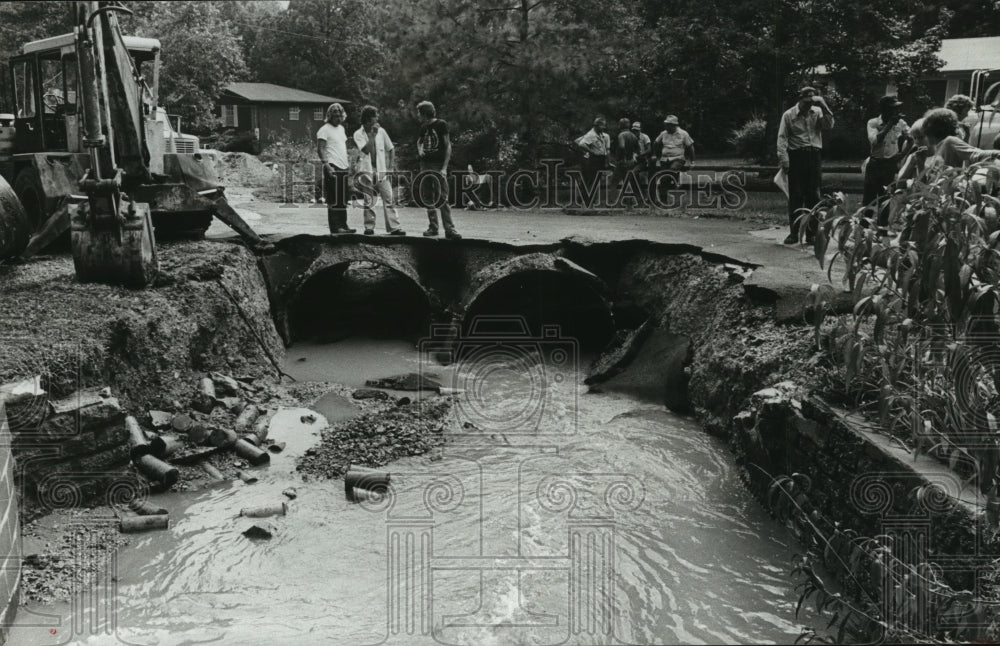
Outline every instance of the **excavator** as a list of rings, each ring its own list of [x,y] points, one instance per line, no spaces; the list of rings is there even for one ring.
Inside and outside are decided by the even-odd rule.
[[[132,12],[115,2],[72,2],[74,32],[29,43],[10,62],[15,112],[0,115],[0,261],[26,258],[69,233],[76,277],[82,282],[98,282],[140,288],[150,285],[157,273],[156,237],[202,235],[215,216],[234,229],[252,250],[264,253],[270,248],[230,206],[209,162],[199,152],[177,152],[157,102],[160,43],[155,39],[124,36],[116,16]]]

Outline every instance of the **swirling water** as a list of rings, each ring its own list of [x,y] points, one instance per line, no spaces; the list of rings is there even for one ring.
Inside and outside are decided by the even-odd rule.
[[[155,644],[431,644],[792,643],[809,616],[795,619],[796,598],[788,573],[796,546],[788,531],[769,518],[741,486],[727,448],[689,420],[624,395],[588,394],[569,371],[516,357],[438,369],[442,382],[465,390],[456,397],[454,428],[444,449],[392,464],[392,491],[357,504],[346,501],[341,480],[301,482],[293,460],[314,438],[305,427],[287,430],[298,440],[250,485],[238,482],[199,491],[156,496],[157,503],[171,510],[170,530],[143,534],[117,555],[117,579],[106,594],[80,595],[75,605],[23,607],[10,644],[100,643]],[[362,385],[364,379],[416,370],[416,354],[408,344],[354,339],[326,346],[298,346],[290,349],[286,369],[302,379]],[[278,531],[271,540],[255,541],[240,535],[251,521],[237,515],[241,507],[281,501],[288,486],[298,489],[287,516],[270,519]]]

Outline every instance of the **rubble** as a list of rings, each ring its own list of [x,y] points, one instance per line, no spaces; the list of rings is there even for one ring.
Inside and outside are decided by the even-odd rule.
[[[445,442],[445,435],[441,431],[450,423],[449,416],[452,404],[450,398],[435,397],[409,406],[396,406],[395,402],[382,402],[380,406],[369,410],[356,417],[334,425],[322,431],[320,443],[299,459],[297,467],[300,472],[332,478],[341,477],[353,463],[378,468],[399,457],[423,454]]]
[[[277,532],[277,527],[272,523],[266,522],[253,525],[241,533],[245,536],[252,539],[271,539]]]
[[[436,392],[443,386],[437,379],[437,375],[411,373],[407,373],[409,374],[365,381],[365,385],[371,388],[377,388],[406,391],[416,391],[427,390]]]

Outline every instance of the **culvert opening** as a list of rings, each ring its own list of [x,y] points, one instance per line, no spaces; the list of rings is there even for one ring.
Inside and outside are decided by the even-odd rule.
[[[290,313],[292,342],[305,341],[323,343],[330,343],[353,337],[380,339],[401,339],[417,341],[426,331],[430,313],[430,306],[426,294],[411,278],[389,267],[372,262],[356,261],[328,268],[311,277],[300,290]]]
[[[531,336],[539,338],[547,336],[546,329],[556,325],[561,339],[574,339],[579,345],[580,351],[586,354],[594,354],[605,348],[615,333],[615,320],[607,304],[585,279],[573,275],[548,271],[529,271],[506,277],[496,282],[481,293],[469,307],[463,320],[463,336],[493,334],[491,326],[511,327],[503,321],[517,318]],[[495,334],[504,334],[498,329]]]

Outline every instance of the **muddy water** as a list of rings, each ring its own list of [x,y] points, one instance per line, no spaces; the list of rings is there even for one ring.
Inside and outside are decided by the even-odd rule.
[[[691,423],[656,406],[620,396],[586,394],[563,361],[548,365],[495,353],[490,361],[470,361],[460,369],[434,369],[444,384],[465,389],[455,408],[458,431],[443,452],[393,464],[393,494],[354,505],[345,501],[341,481],[301,482],[294,470],[294,457],[315,440],[315,427],[298,424],[292,411],[282,432],[293,441],[252,486],[237,482],[198,492],[158,496],[155,502],[171,510],[170,530],[142,535],[119,555],[114,628],[90,610],[83,611],[74,636],[84,643],[177,644],[374,644],[383,642],[471,644],[628,643],[791,643],[800,632],[788,572],[795,546],[787,532],[767,517],[742,488],[726,448]],[[352,340],[329,346],[296,346],[289,350],[286,370],[300,378],[362,385],[364,379],[418,370],[419,360],[411,344]],[[287,516],[272,519],[278,533],[269,541],[251,541],[239,534],[251,521],[235,516],[241,507],[279,501],[290,484],[298,490]],[[65,643],[74,632],[70,607],[21,608],[60,617],[56,636],[47,628],[19,628],[10,643]]]

